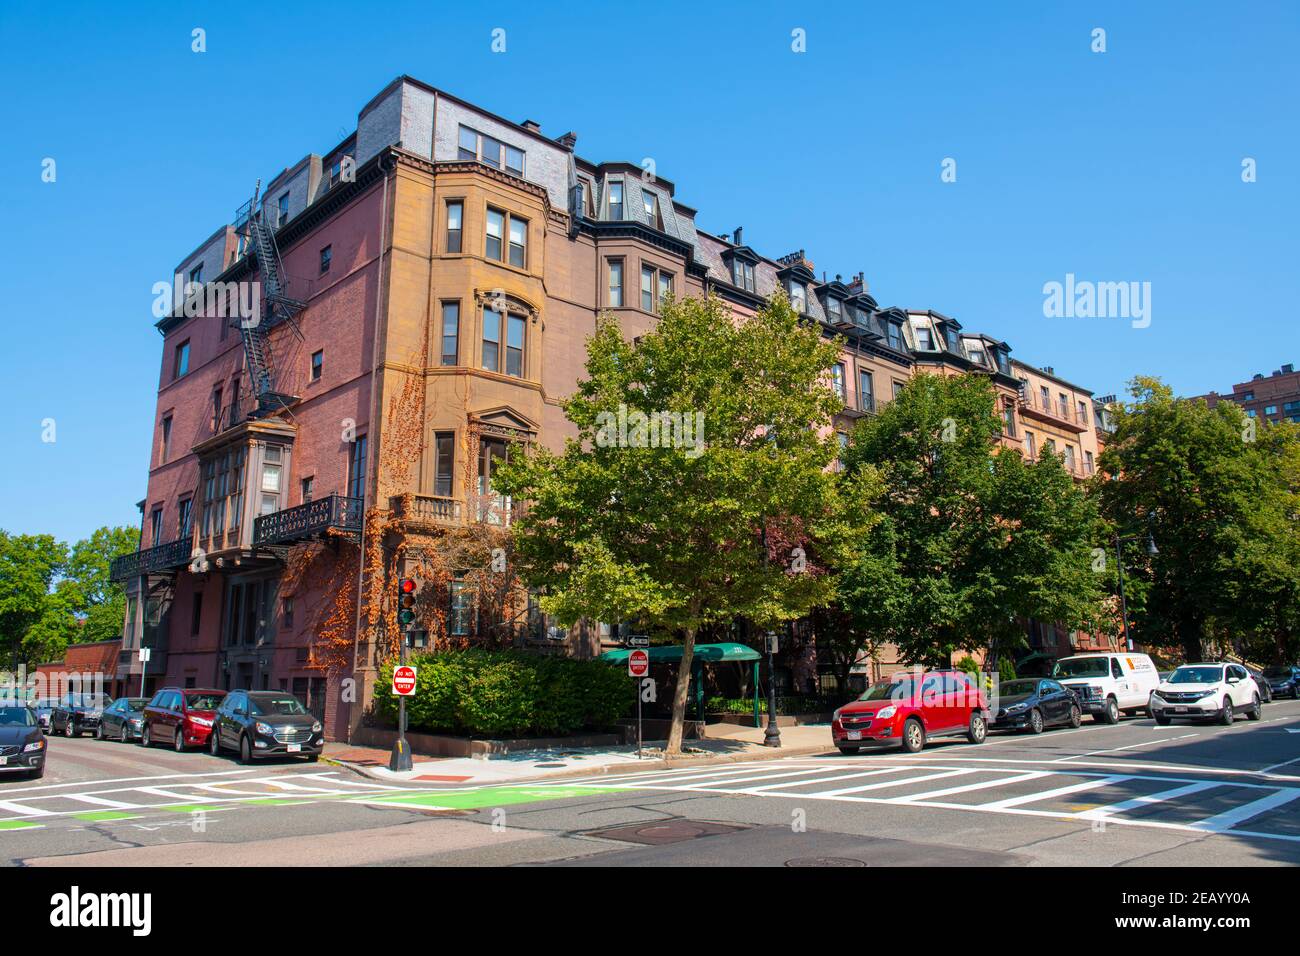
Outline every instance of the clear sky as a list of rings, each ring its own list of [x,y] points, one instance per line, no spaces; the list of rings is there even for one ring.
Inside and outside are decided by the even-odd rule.
[[[1105,395],[1139,372],[1160,375],[1184,395],[1219,389],[1300,358],[1296,311],[1300,150],[1300,2],[1007,2],[793,4],[786,2],[480,3],[84,4],[7,0],[0,8],[2,276],[5,318],[0,529],[77,538],[106,523],[138,523],[134,504],[144,495],[161,346],[151,315],[152,285],[233,214],[254,187],[309,152],[324,152],[354,127],[358,109],[398,74],[410,74],[514,120],[535,119],[550,136],[576,130],[579,154],[594,161],[651,159],[711,233],[745,226],[745,242],[773,258],[803,247],[821,273],[864,273],[880,304],[936,309],[1008,342],[1019,357]],[[1043,285],[1070,275],[1095,282],[1151,282],[1150,325],[1136,329],[1129,318],[1045,318]],[[193,28],[206,30],[206,53],[191,52]],[[1241,181],[1245,158],[1255,160],[1257,182]],[[493,29],[505,30],[505,52],[492,52]],[[55,159],[56,181],[42,182],[44,159]],[[1095,28],[1105,30],[1105,53],[1093,52]],[[946,159],[955,160],[956,182],[942,179]]]

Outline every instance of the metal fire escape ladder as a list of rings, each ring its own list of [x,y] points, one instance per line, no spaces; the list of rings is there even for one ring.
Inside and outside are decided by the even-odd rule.
[[[306,307],[304,303],[285,294],[284,271],[273,229],[266,224],[263,210],[258,207],[259,180],[252,199],[236,213],[237,230],[246,240],[248,249],[256,258],[261,275],[263,298],[261,311],[258,315],[241,319],[239,327],[253,392],[257,405],[254,416],[263,417],[275,413],[297,401],[297,397],[277,391],[274,387],[274,372],[268,331],[286,321],[301,340],[302,334],[295,317]]]

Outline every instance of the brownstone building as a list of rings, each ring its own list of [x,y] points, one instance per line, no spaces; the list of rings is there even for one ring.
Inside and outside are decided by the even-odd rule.
[[[361,561],[354,571],[313,578],[286,573],[292,551],[309,545],[342,569],[372,520],[423,532],[510,523],[517,506],[492,492],[492,473],[514,448],[538,441],[557,448],[571,432],[560,407],[584,370],[585,344],[601,311],[615,312],[629,337],[651,328],[662,296],[718,295],[740,315],[752,314],[777,288],[842,347],[834,378],[846,405],[835,426],[845,438],[855,419],[872,412],[917,372],[987,374],[1002,398],[1008,446],[1024,447],[1022,428],[1076,450],[1075,474],[1086,477],[1096,450],[1095,423],[1075,410],[1092,396],[1053,374],[1011,361],[1009,346],[939,313],[879,306],[860,273],[848,281],[818,272],[802,250],[773,259],[745,245],[741,229],[722,236],[702,231],[672,182],[624,162],[593,162],[578,156],[576,134],[547,135],[532,121],[512,122],[404,75],[362,107],[355,130],[323,154],[309,154],[276,175],[174,270],[178,294],[157,311],[163,349],[139,552],[116,562],[113,577],[126,583],[129,599],[117,674],[148,691],[163,685],[280,688],[299,694],[335,737],[346,737],[370,703],[380,644],[373,621],[346,622],[346,653],[323,662],[317,645],[325,628],[336,634],[341,622],[325,612],[340,592],[362,589],[378,572]],[[618,634],[597,623],[567,632],[547,621],[530,601],[509,632],[514,643],[589,657]],[[483,627],[462,580],[454,576],[440,585],[438,629],[460,638]],[[803,682],[817,663],[793,660],[785,679]],[[1039,381],[1052,386],[1051,407],[1035,406],[1033,391]],[[148,665],[138,662],[140,646],[152,649]]]
[[[1267,376],[1261,373],[1254,374],[1250,381],[1233,385],[1231,395],[1222,395],[1213,391],[1201,397],[1212,407],[1222,401],[1232,401],[1241,406],[1247,415],[1260,421],[1275,422],[1285,420],[1300,423],[1300,372],[1296,371],[1293,364],[1285,364]]]

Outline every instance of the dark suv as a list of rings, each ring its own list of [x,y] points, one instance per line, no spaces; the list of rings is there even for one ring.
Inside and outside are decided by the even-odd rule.
[[[146,747],[158,742],[170,743],[176,751],[183,752],[190,746],[202,746],[207,744],[211,731],[214,714],[226,695],[223,690],[169,687],[158,691],[143,710],[140,744]]]
[[[34,709],[11,699],[0,700],[0,776],[9,773],[22,774],[32,778],[43,777],[47,742]]]
[[[281,691],[232,691],[217,710],[208,750],[218,756],[224,748],[238,751],[240,763],[248,764],[259,757],[277,755],[300,755],[314,763],[319,757],[324,745],[322,724],[291,694]]]
[[[49,721],[51,734],[61,733],[69,737],[80,737],[83,731],[97,731],[103,709],[112,703],[112,699],[101,694],[91,693],[69,693],[59,700],[52,709]]]

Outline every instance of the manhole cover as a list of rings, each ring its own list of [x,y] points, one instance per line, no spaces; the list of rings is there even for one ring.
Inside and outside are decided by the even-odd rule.
[[[725,824],[706,821],[675,820],[618,826],[588,832],[587,835],[609,839],[654,846],[683,842],[698,838],[742,831],[749,828],[741,825]]]
[[[834,857],[812,857],[808,858],[798,858],[786,861],[784,865],[788,867],[865,867],[869,864],[864,861],[852,858]]]

